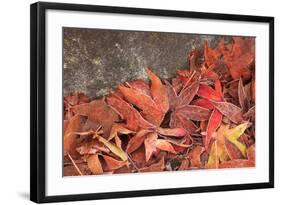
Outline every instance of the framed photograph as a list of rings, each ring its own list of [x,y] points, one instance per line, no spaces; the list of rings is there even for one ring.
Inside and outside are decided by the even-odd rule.
[[[31,140],[30,197],[32,201],[40,203],[47,202],[86,200],[221,191],[267,188],[274,188],[274,17],[222,14],[150,9],[39,2],[31,5]]]

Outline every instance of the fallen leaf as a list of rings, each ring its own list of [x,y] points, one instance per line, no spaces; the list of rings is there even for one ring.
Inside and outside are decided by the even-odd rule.
[[[81,123],[81,119],[80,115],[76,115],[70,119],[68,123],[68,125],[66,130],[64,130],[64,157],[67,153],[71,153],[69,154],[73,155],[77,154],[76,150],[77,142],[77,138],[76,140],[77,135],[72,133],[80,131],[82,126]]]
[[[212,103],[216,109],[220,111],[223,115],[227,117],[228,119],[237,124],[238,123],[242,121],[242,110],[237,106],[231,103],[227,102],[218,102],[212,101]]]
[[[248,122],[241,124],[231,129],[229,129],[225,130],[224,134],[226,138],[238,148],[241,152],[244,157],[246,157],[246,155],[247,149],[245,145],[239,141],[238,140],[238,139],[245,131],[248,127]]]
[[[157,133],[153,132],[152,133],[148,133],[146,136],[145,140],[144,141],[145,150],[146,162],[149,161],[150,158],[152,154],[156,149],[156,142],[158,137]]]
[[[151,81],[151,94],[155,103],[159,106],[163,113],[166,113],[169,109],[169,101],[167,92],[166,88],[162,83],[160,79],[149,69],[146,70],[146,71]]]
[[[177,153],[171,143],[170,143],[166,140],[162,139],[158,139],[156,142],[156,147],[161,150],[169,152],[175,154]]]
[[[128,164],[127,163],[126,161],[121,161],[117,160],[112,157],[105,155],[103,155],[103,157],[107,165],[108,169],[112,171],[120,168]]]
[[[211,115],[207,126],[205,142],[205,149],[207,150],[211,139],[213,135],[213,133],[217,130],[220,125],[222,121],[222,114],[218,111],[216,110],[218,109],[214,109]]]
[[[100,137],[97,139],[110,149],[112,153],[113,153],[124,161],[127,161],[128,158],[126,152],[125,152],[121,149],[113,144],[109,142],[105,139],[101,137]]]
[[[90,156],[87,160],[87,162],[88,166],[92,173],[98,175],[98,174],[102,174],[103,173],[103,169],[98,156],[97,154],[93,154],[95,155],[90,155]]]
[[[72,109],[75,114],[86,116],[92,121],[102,126],[104,132],[104,136],[109,137],[110,131],[112,126],[114,122],[118,120],[118,116],[116,112],[109,107],[104,100],[94,100],[89,103],[83,104],[78,105],[73,107]]]
[[[143,143],[145,139],[146,135],[152,132],[151,130],[141,130],[135,134],[136,135],[132,137],[129,141],[127,147],[127,152],[130,153],[131,153],[140,147]]]
[[[161,158],[158,162],[151,165],[147,167],[142,168],[142,169],[139,170],[142,172],[150,172],[163,171],[165,167],[164,164],[164,157],[161,157]]]
[[[193,167],[200,168],[202,164],[201,163],[201,159],[200,157],[204,150],[205,149],[201,146],[197,146],[191,150],[188,154],[189,155],[187,155],[190,161],[191,165],[191,167]]]

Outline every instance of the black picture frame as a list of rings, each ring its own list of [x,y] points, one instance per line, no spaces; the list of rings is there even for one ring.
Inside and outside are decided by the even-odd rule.
[[[31,5],[30,10],[30,103],[30,193],[30,199],[35,202],[39,203],[68,201],[85,200],[91,200],[115,198],[132,197],[163,195],[221,191],[242,190],[249,189],[274,188],[274,17],[223,14],[166,10],[162,10],[138,8],[113,7],[107,6],[55,3],[39,2]],[[46,84],[45,78],[46,70],[45,66],[46,62],[45,56],[46,14],[47,9],[59,10],[113,13],[159,16],[179,17],[183,18],[206,19],[221,20],[255,22],[267,23],[269,26],[269,102],[269,160],[269,181],[261,183],[237,184],[233,184],[216,186],[209,186],[186,188],[178,188],[151,190],[130,191],[122,192],[95,193],[53,196],[46,196],[45,187],[45,151],[46,129],[45,125],[46,107],[46,92],[45,94]]]

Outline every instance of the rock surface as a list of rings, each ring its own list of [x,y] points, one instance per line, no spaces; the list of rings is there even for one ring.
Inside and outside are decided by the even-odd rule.
[[[160,78],[169,78],[174,76],[177,69],[188,68],[187,60],[187,56],[190,51],[195,48],[202,48],[206,39],[213,46],[221,36],[191,34],[171,33],[149,32],[122,31],[95,29],[64,28],[64,46],[64,58],[63,79],[64,95],[68,95],[71,92],[78,91],[82,92],[91,97],[96,98],[106,95],[120,83],[136,79],[148,79],[144,68],[150,67]]]

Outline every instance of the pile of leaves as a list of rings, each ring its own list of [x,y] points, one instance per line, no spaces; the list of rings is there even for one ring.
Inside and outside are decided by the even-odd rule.
[[[164,171],[190,170],[195,169],[222,168],[251,167],[255,166],[255,42],[253,38],[233,37],[227,44],[222,38],[215,48],[209,47],[206,41],[203,49],[195,49],[188,56],[189,69],[178,69],[174,78],[162,80],[150,69],[146,70],[150,82],[140,79],[118,85],[117,89],[101,99],[91,99],[78,91],[64,98],[64,175],[86,175]]]

